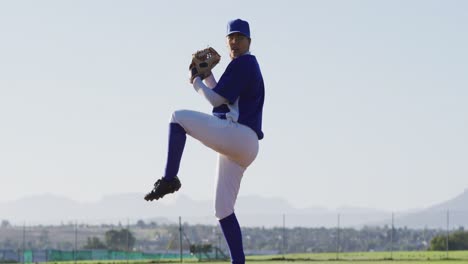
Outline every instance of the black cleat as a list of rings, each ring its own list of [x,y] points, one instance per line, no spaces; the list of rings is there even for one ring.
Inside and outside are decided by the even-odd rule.
[[[166,194],[173,193],[179,190],[181,186],[181,182],[177,176],[172,179],[168,180],[166,180],[163,178],[157,180],[152,191],[145,195],[144,199],[147,201],[157,200],[165,196]]]

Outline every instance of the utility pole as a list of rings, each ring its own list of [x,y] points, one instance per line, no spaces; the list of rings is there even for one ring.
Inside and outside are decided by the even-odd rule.
[[[394,225],[394,214],[392,211],[392,218],[391,233],[391,248],[390,246],[391,254],[390,258],[392,261],[393,257],[393,241]]]
[[[336,260],[340,259],[339,258],[340,244],[340,214],[338,214],[337,219],[337,237],[336,254]]]
[[[447,210],[446,221],[446,226],[447,224],[446,231],[446,259],[450,258],[449,257],[449,210]]]
[[[127,225],[126,240],[126,252],[127,250],[126,254],[127,264],[128,264],[129,260],[129,235],[130,231],[129,226],[129,220],[127,217]]]
[[[182,231],[183,233],[182,229],[181,218],[179,215],[179,236],[180,252],[180,261],[182,264],[183,260],[183,250],[182,245],[183,247],[182,242]]]
[[[26,229],[25,227],[26,225],[24,221],[23,228],[23,232],[22,243],[23,241],[22,246],[22,263],[24,264],[25,262],[25,245]]]
[[[74,259],[74,263],[76,264],[77,258],[76,260],[77,248],[77,221],[75,221],[75,228],[74,232],[75,230],[74,234],[75,232],[74,236],[75,235],[74,239],[75,237],[74,249],[74,253],[73,255]]]
[[[285,223],[286,219],[285,221],[285,214],[283,214],[283,228],[282,241],[283,239],[282,243],[282,247],[283,259],[285,258],[286,248],[286,238]]]

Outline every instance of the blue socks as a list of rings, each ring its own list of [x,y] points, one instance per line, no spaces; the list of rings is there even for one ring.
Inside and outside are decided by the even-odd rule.
[[[178,173],[183,152],[185,146],[186,138],[186,132],[183,127],[176,123],[170,123],[169,132],[168,154],[165,172],[163,179],[168,180],[172,180]]]
[[[219,220],[222,230],[230,251],[231,259],[232,264],[245,264],[245,257],[243,249],[242,236],[240,226],[237,220],[235,213],[232,214],[223,219]]]

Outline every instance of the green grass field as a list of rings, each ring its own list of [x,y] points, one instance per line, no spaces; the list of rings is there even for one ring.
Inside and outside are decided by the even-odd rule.
[[[427,251],[407,252],[403,251],[401,252],[365,252],[343,253],[338,254],[334,253],[290,254],[282,255],[256,256],[247,256],[247,263],[252,264],[280,264],[289,263],[300,264],[304,263],[313,264],[345,264],[349,263],[362,264],[419,264],[427,263],[449,264],[457,264],[468,263],[468,251],[450,251],[447,258],[446,252],[433,252]],[[127,263],[134,264],[169,263],[179,263],[179,260],[151,261],[148,260],[144,261],[130,261]],[[83,261],[78,264],[124,264],[128,261]],[[214,261],[209,264],[222,264],[230,263],[227,261],[221,262],[219,261]],[[191,260],[184,260],[184,263],[199,263],[192,258]],[[69,264],[74,262],[63,262],[62,264]]]
[[[450,251],[447,258],[447,252],[429,251],[400,251],[398,252],[362,252],[342,253],[338,254],[334,253],[298,254],[290,254],[274,256],[255,256],[247,257],[251,260],[257,261],[274,260],[279,259],[277,260],[303,261],[335,261],[339,260],[350,261],[368,261],[383,261],[387,260],[392,261],[439,261],[443,260],[456,261],[464,261],[468,264],[468,251]]]
[[[382,264],[387,263],[397,263],[401,264],[412,263],[414,264],[419,263],[468,263],[468,251],[450,251],[447,259],[447,253],[445,252],[417,251],[402,251],[398,252],[364,252],[342,253],[338,254],[334,253],[299,254],[290,254],[274,256],[252,256],[248,257],[249,263],[258,263],[267,261],[270,264],[289,262],[300,263],[365,263],[369,264],[374,263],[378,263]]]

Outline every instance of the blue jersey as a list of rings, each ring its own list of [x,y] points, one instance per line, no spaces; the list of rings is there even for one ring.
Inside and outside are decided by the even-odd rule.
[[[245,54],[237,58],[233,59],[227,67],[213,91],[220,95],[228,100],[228,104],[224,104],[220,106],[213,108],[213,114],[221,118],[230,118],[239,123],[247,126],[256,132],[259,139],[264,137],[262,130],[262,115],[264,100],[264,83],[260,68],[255,56],[249,54]]]

